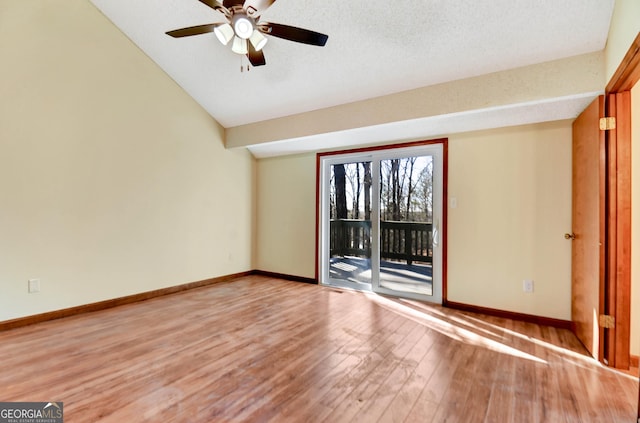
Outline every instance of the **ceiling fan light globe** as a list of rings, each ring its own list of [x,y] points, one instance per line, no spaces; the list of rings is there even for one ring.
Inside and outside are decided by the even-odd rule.
[[[260,51],[266,44],[268,40],[264,35],[257,30],[254,30],[252,34],[249,39],[249,40],[253,46],[256,51]]]
[[[217,25],[214,29],[214,32],[219,41],[224,45],[226,45],[233,39],[234,35],[234,31],[230,24],[226,23]]]
[[[232,46],[232,51],[235,53],[243,55],[248,53],[247,40],[236,36],[234,39]]]
[[[251,36],[254,30],[252,22],[247,18],[243,16],[239,16],[234,20],[233,24],[233,28],[236,36],[246,40]]]

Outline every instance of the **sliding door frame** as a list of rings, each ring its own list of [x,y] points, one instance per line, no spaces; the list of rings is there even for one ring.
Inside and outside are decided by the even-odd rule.
[[[322,195],[321,191],[322,187],[321,180],[322,176],[321,171],[321,161],[329,156],[366,154],[372,152],[391,151],[415,147],[421,147],[433,145],[442,145],[442,212],[440,234],[440,241],[442,250],[441,254],[442,258],[441,275],[442,304],[446,306],[447,300],[447,223],[448,196],[447,192],[448,178],[448,138],[410,142],[389,145],[334,151],[319,153],[316,156],[316,232],[315,277],[318,284],[320,284],[320,267],[321,263],[320,256],[321,233],[320,232],[322,215],[320,211]]]

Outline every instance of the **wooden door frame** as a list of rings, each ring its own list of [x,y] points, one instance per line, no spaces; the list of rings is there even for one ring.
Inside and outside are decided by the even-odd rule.
[[[640,78],[640,32],[638,34],[606,88],[605,99],[607,117],[616,117],[616,128],[606,131],[606,198],[605,223],[607,234],[605,238],[606,251],[605,268],[605,286],[600,295],[604,306],[603,314],[615,316],[615,327],[607,330],[607,334],[601,344],[606,344],[603,358],[609,366],[621,369],[629,369],[630,361],[631,233],[631,104],[630,91]]]
[[[606,116],[616,117],[616,128],[606,132],[607,156],[607,196],[606,200],[607,254],[605,265],[606,279],[603,314],[615,316],[615,326],[609,329],[604,341],[606,350],[605,355],[606,363],[614,368],[629,369],[630,359],[630,332],[631,256],[631,152],[630,97],[629,91],[609,93],[606,98]]]

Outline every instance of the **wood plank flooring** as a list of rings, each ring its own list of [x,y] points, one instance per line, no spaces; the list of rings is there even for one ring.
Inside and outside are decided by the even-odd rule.
[[[64,401],[65,422],[512,422],[635,422],[638,390],[637,378],[604,368],[588,357],[573,334],[564,330],[452,310],[421,303],[257,276],[248,277],[126,306],[0,332],[0,401]]]

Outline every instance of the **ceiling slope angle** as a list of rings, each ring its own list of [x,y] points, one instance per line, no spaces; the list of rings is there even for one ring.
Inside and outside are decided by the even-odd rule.
[[[380,0],[361,2],[294,0],[257,0],[263,7],[258,20],[306,28],[330,35],[331,39],[322,49],[272,36],[262,50],[268,57],[268,64],[241,73],[240,68],[249,64],[248,59],[222,44],[213,32],[178,40],[165,34],[169,29],[226,23],[225,16],[212,8],[213,0],[136,0],[91,0],[106,16],[226,129],[385,96],[438,84],[599,51],[604,48],[613,10],[613,0],[570,0],[556,1],[494,0],[486,3],[475,0],[408,0],[396,5]]]

